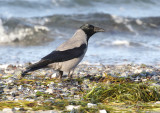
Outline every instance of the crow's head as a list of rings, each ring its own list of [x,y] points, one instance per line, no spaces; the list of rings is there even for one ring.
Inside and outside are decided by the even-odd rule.
[[[94,26],[89,24],[85,24],[81,26],[80,29],[82,29],[85,33],[87,36],[87,38],[89,38],[94,34],[98,32],[104,32],[104,29],[97,27]]]

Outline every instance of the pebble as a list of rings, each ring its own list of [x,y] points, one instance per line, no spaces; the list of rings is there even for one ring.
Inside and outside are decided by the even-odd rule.
[[[6,82],[7,84],[14,83],[14,80],[13,79],[10,79]]]
[[[99,113],[107,113],[107,111],[105,110],[99,110]]]
[[[79,100],[80,98],[80,96],[78,95],[74,95],[74,99],[75,99]]]
[[[157,75],[157,74],[154,70],[151,74],[153,77],[153,75]]]
[[[52,82],[46,86],[49,86],[49,88],[53,88],[57,85],[53,82]]]
[[[36,101],[40,101],[40,103],[50,101],[54,99],[71,99],[80,100],[82,96],[78,94],[83,90],[85,91],[90,90],[91,86],[91,82],[98,78],[99,76],[103,74],[102,78],[103,77],[107,77],[105,76],[110,75],[116,77],[125,77],[129,78],[133,81],[140,82],[145,82],[148,80],[152,80],[156,82],[150,85],[155,86],[160,86],[158,82],[160,81],[160,71],[159,67],[149,66],[143,66],[134,64],[124,65],[108,65],[104,66],[98,65],[90,65],[82,64],[77,67],[75,71],[76,71],[77,75],[73,74],[73,78],[83,78],[83,81],[80,83],[75,80],[74,79],[72,83],[67,81],[59,82],[55,81],[51,82],[45,82],[46,78],[37,76],[38,74],[42,75],[42,73],[38,71],[32,73],[32,75],[27,75],[25,83],[21,83],[17,82],[18,78],[14,74],[21,72],[19,71],[25,68],[21,66],[17,67],[13,66],[15,68],[11,68],[6,67],[6,69],[0,69],[1,70],[0,74],[4,77],[10,77],[5,79],[0,79],[0,94],[4,94],[3,95],[0,101],[5,101],[7,100],[12,101],[26,100],[31,102]],[[45,99],[41,96],[37,96],[37,92],[39,92],[47,94],[53,94],[53,96],[52,97],[48,97],[44,100]],[[50,71],[50,73],[47,69],[43,69],[43,73],[47,73],[47,75],[52,75],[51,78],[56,78],[57,74]],[[70,109],[71,110],[76,109],[80,106],[68,105],[68,108],[66,105],[66,109]],[[97,104],[89,103],[87,105],[88,108],[93,108],[97,107]],[[13,113],[13,109],[5,108],[2,111],[8,110]],[[105,110],[99,110],[100,113],[107,113],[107,111]],[[21,109],[21,107],[15,107],[14,110],[17,111]],[[47,110],[49,111],[43,111],[45,113],[55,112],[52,110]],[[28,80],[37,80],[33,83]],[[106,83],[109,84],[113,84],[108,80]],[[14,75],[11,78],[10,75]],[[42,112],[40,111],[36,113],[38,113]],[[4,70],[6,70],[6,74]],[[92,77],[92,81],[90,80]]]
[[[123,77],[127,77],[127,72],[126,74],[125,72],[120,75]]]
[[[153,104],[160,104],[160,101],[158,101]]]
[[[134,81],[136,82],[140,82],[141,80],[139,76],[137,76]]]
[[[54,103],[53,99],[48,99],[43,102],[47,103],[46,102]]]
[[[54,90],[50,88],[49,88],[44,92],[51,94],[55,91]]]
[[[93,108],[97,107],[97,104],[89,103],[87,105],[88,108]]]
[[[6,73],[14,73],[14,70],[9,70],[7,69],[3,71]]]
[[[34,99],[27,98],[26,101],[34,102],[36,100]]]
[[[44,111],[41,110],[37,111],[29,111],[29,113],[61,113],[59,111],[53,110],[48,110]]]
[[[10,108],[5,108],[1,111],[8,113],[13,113],[13,110]]]
[[[153,80],[158,81],[159,79],[159,77],[154,75],[155,76],[152,76],[151,80]]]
[[[156,83],[152,83],[151,85],[153,86],[160,87],[160,84]]]
[[[142,82],[146,82],[148,80],[146,79],[142,79]]]
[[[21,84],[18,88],[18,90],[23,90],[23,86]]]
[[[142,71],[142,69],[138,69],[134,70],[134,73],[141,73]]]
[[[24,109],[25,108],[14,107],[12,110],[15,112],[16,111],[23,111]]]
[[[142,73],[140,73],[141,78],[142,77],[146,77],[146,74]]]
[[[51,75],[51,78],[56,78],[58,76],[57,73],[55,73]]]
[[[65,107],[66,109],[66,110],[70,111],[74,109],[79,109],[80,107],[80,105],[76,106],[72,105],[69,105]]]
[[[63,84],[62,83],[58,83],[58,86],[63,86]]]

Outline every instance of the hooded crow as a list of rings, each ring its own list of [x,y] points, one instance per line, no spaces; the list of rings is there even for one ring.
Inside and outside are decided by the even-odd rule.
[[[68,77],[72,78],[72,75],[75,68],[80,62],[83,58],[87,50],[88,45],[88,41],[90,37],[94,34],[98,32],[102,32],[104,31],[102,28],[96,27],[92,25],[88,24],[85,24],[81,26],[70,39],[62,44],[55,50],[51,52],[51,53],[44,57],[38,62],[34,64],[33,64],[26,68],[26,72],[25,70],[22,74],[22,77],[24,77],[26,73],[37,70],[43,68],[48,68],[46,67],[52,68],[55,70],[59,71],[59,76],[61,80],[63,73],[64,72],[68,72]]]

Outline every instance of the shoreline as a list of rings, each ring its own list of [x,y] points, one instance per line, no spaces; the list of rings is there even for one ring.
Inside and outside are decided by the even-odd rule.
[[[103,73],[105,73],[109,74],[113,76],[118,74],[122,76],[120,77],[128,77],[135,74],[144,73],[153,73],[150,75],[160,74],[159,70],[160,72],[160,64],[155,65],[139,64],[132,64],[134,63],[128,64],[107,64],[105,65],[100,63],[96,63],[82,62],[75,68],[73,76],[79,75],[83,74],[83,76],[88,74],[91,75],[95,75],[99,74],[103,75]],[[30,65],[32,63],[25,63],[24,65],[22,64],[14,64],[16,65],[10,64],[0,64],[0,74],[4,76],[11,74],[16,77],[16,76],[20,75],[22,71],[24,71],[26,67]],[[31,72],[30,74],[35,76],[40,72],[44,73],[42,74],[47,74],[48,72],[48,75],[57,74],[57,71],[54,70],[49,68],[44,68]],[[65,77],[66,75],[68,73],[65,73]],[[124,74],[125,73],[127,74]]]
[[[118,111],[122,111],[121,106],[127,111],[132,111],[136,110],[145,111],[143,110],[149,111],[153,109],[144,108],[147,103],[149,107],[150,106],[155,105],[155,110],[158,105],[160,108],[160,97],[158,99],[153,97],[152,99],[147,101],[143,100],[136,101],[136,100],[123,101],[119,100],[113,101],[115,99],[107,100],[107,103],[99,100],[92,100],[90,96],[95,96],[94,98],[98,98],[102,95],[96,93],[92,94],[95,88],[98,88],[97,92],[101,90],[105,92],[108,90],[102,88],[102,86],[110,87],[112,88],[121,85],[126,88],[131,87],[135,87],[134,89],[141,87],[150,88],[146,90],[153,91],[152,87],[156,88],[155,92],[160,96],[160,83],[159,85],[160,79],[160,66],[154,66],[142,64],[140,65],[136,64],[114,65],[100,65],[80,64],[75,70],[72,80],[67,78],[65,75],[61,81],[56,78],[57,74],[56,72],[50,69],[42,69],[31,73],[31,74],[27,75],[23,78],[19,79],[19,76],[22,70],[24,70],[26,65],[24,66],[18,66],[10,65],[4,69],[0,68],[0,106],[2,106],[0,109],[2,111],[9,110],[13,112],[16,111],[23,111],[28,112],[37,111],[37,113],[45,112],[51,112],[51,111],[59,113],[60,112],[67,112],[75,110],[85,111],[89,112],[93,112],[95,110],[104,110],[107,112]],[[143,106],[142,109],[134,105]],[[121,105],[116,105],[119,103]],[[140,104],[136,102],[140,102]],[[92,106],[96,106],[95,108]],[[93,95],[96,94],[97,96]],[[126,103],[129,102],[130,104]]]

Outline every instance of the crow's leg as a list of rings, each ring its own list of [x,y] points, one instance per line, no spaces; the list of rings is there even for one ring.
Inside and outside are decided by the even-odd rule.
[[[68,76],[68,78],[72,79],[72,77],[74,70],[70,70],[72,71],[69,71]]]
[[[59,71],[59,79],[62,79],[63,73],[63,71]]]

